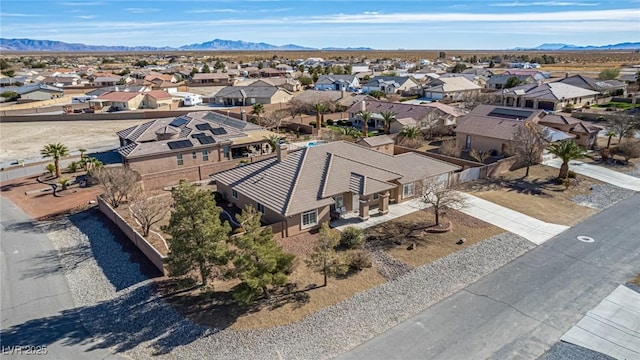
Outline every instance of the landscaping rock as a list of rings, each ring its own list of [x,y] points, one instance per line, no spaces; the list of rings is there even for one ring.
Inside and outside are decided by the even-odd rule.
[[[634,194],[634,191],[622,188],[609,184],[599,184],[591,187],[591,192],[588,194],[574,196],[571,200],[579,205],[586,206],[598,209],[605,209],[626,198]]]

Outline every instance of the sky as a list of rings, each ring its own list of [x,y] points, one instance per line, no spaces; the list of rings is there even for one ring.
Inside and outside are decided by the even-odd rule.
[[[168,46],[175,47],[218,39],[263,42],[277,45],[292,44],[316,48],[329,47],[370,47],[376,49],[509,49],[516,47],[534,47],[544,43],[562,43],[578,45],[601,45],[640,41],[640,0],[465,0],[390,0],[386,1],[338,0],[309,1],[243,0],[194,1],[188,0],[74,0],[64,1],[0,0],[0,38],[25,38],[97,45],[152,46]]]

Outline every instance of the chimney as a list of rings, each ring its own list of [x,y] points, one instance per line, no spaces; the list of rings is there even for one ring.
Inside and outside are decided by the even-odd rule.
[[[344,99],[345,97],[346,90],[345,92],[344,87],[341,92],[341,99]]]
[[[276,148],[277,161],[280,162],[287,158],[285,157],[287,156],[288,148],[287,144],[279,144]]]
[[[565,72],[565,78],[568,78],[569,76],[569,72]]]
[[[246,122],[247,120],[246,112],[243,108],[240,113],[241,117],[241,120]]]
[[[362,112],[366,111],[366,102],[363,100],[361,103],[361,110]]]

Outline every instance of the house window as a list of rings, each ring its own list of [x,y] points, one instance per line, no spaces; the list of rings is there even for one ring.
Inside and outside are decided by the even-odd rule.
[[[236,190],[232,190],[232,197],[236,199],[238,199],[238,192]]]
[[[197,154],[194,150],[192,153],[192,159],[197,159]]]
[[[209,160],[208,155],[209,155],[208,150],[202,150],[202,155],[203,161],[207,161]]]
[[[258,211],[259,211],[263,214],[265,214],[265,209],[264,205],[263,205],[259,203],[257,203],[257,207]]]
[[[302,213],[302,228],[305,228],[313,226],[317,224],[317,209],[313,210]]]
[[[403,198],[407,198],[413,196],[414,194],[414,184],[412,183],[408,184],[404,184],[403,187]]]
[[[373,193],[373,200],[378,200],[379,198],[379,193],[375,193],[374,195]]]
[[[226,145],[224,146],[223,147],[223,156],[225,159],[229,159],[229,147],[230,146]]]
[[[471,147],[471,135],[466,135],[466,146],[465,144],[466,149],[470,149]]]
[[[183,164],[183,158],[182,154],[177,154],[177,164],[178,166],[182,166]]]

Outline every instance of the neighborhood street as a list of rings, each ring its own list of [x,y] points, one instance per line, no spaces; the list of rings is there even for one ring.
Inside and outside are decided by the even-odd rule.
[[[534,359],[540,356],[580,319],[619,285],[627,281],[637,273],[640,262],[640,226],[637,215],[640,211],[640,195],[636,194],[559,235],[486,277],[383,334],[341,356],[341,360],[375,359]],[[593,238],[595,242],[581,242],[576,237],[581,235]]]
[[[118,359],[107,349],[99,348],[93,349],[94,343],[92,337],[82,325],[76,312],[67,311],[76,307],[68,286],[67,281],[57,253],[47,235],[18,208],[4,197],[1,202],[1,226],[2,236],[0,256],[1,260],[1,327],[4,331],[15,325],[23,324],[23,336],[26,324],[31,323],[33,333],[27,340],[8,332],[2,334],[2,356],[13,355],[11,358],[34,358],[26,354],[28,350],[46,352],[48,359]],[[46,321],[51,318],[58,318],[57,322],[50,329],[50,334],[36,332],[46,326]],[[59,334],[70,334],[66,339],[57,341]],[[31,339],[40,339],[41,343],[31,343]],[[49,340],[56,338],[55,343]]]

